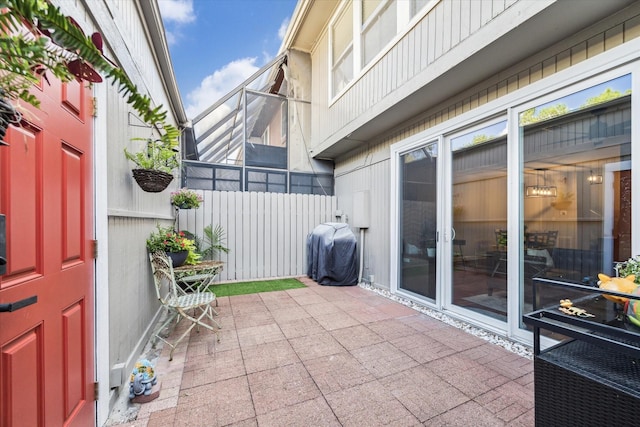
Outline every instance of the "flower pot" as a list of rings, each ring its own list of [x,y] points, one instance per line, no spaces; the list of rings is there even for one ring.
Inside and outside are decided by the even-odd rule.
[[[132,169],[133,176],[136,181],[143,191],[150,192],[161,192],[168,186],[173,179],[173,175],[161,171],[149,169]]]
[[[172,260],[173,267],[178,267],[184,264],[186,260],[188,255],[188,251],[184,250],[186,251],[174,252],[167,252],[167,256]]]

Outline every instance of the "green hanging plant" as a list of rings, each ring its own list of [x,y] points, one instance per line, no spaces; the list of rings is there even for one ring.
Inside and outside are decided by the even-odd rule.
[[[144,169],[172,170],[178,166],[178,146],[179,130],[167,121],[167,112],[162,105],[152,107],[152,100],[146,95],[141,94],[124,72],[103,55],[102,38],[98,32],[87,37],[74,19],[63,14],[60,9],[43,0],[0,0],[0,25],[5,29],[0,35],[0,87],[3,92],[2,96],[10,100],[22,100],[36,107],[40,107],[40,101],[29,90],[43,78],[48,81],[47,72],[64,82],[76,79],[97,83],[102,81],[102,76],[106,77],[139,115],[144,122],[157,129],[160,135],[150,153],[148,147],[133,155],[125,150],[125,156]]]

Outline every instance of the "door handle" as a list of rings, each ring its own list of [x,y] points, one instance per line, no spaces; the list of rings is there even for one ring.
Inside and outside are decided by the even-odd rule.
[[[0,303],[0,312],[11,312],[16,311],[27,306],[37,303],[37,295],[34,295],[25,299],[17,301],[10,303]]]

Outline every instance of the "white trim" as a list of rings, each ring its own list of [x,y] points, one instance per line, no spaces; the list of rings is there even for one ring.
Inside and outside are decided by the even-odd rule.
[[[103,425],[109,416],[110,404],[109,394],[110,390],[109,331],[109,299],[108,200],[104,195],[108,194],[108,144],[107,135],[108,124],[107,91],[108,87],[104,84],[98,84],[93,86],[97,112],[101,112],[94,120],[93,138],[94,142],[94,170],[95,238],[98,242],[98,256],[95,262],[94,321],[95,359],[96,379],[99,384],[99,398],[96,409],[97,425]]]

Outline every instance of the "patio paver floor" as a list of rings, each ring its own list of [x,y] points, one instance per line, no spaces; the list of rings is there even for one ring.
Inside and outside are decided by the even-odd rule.
[[[194,332],[174,351],[174,361],[168,362],[169,346],[162,349],[155,366],[162,388],[159,398],[146,404],[129,404],[138,419],[118,425],[123,427],[184,426],[421,426],[534,426],[533,365],[532,361],[417,311],[360,287],[324,287],[307,278],[301,278],[308,288],[253,295],[221,298],[217,309],[222,327],[219,344],[209,331]],[[181,321],[172,333],[177,334],[184,325]],[[107,424],[116,425],[114,416]]]

